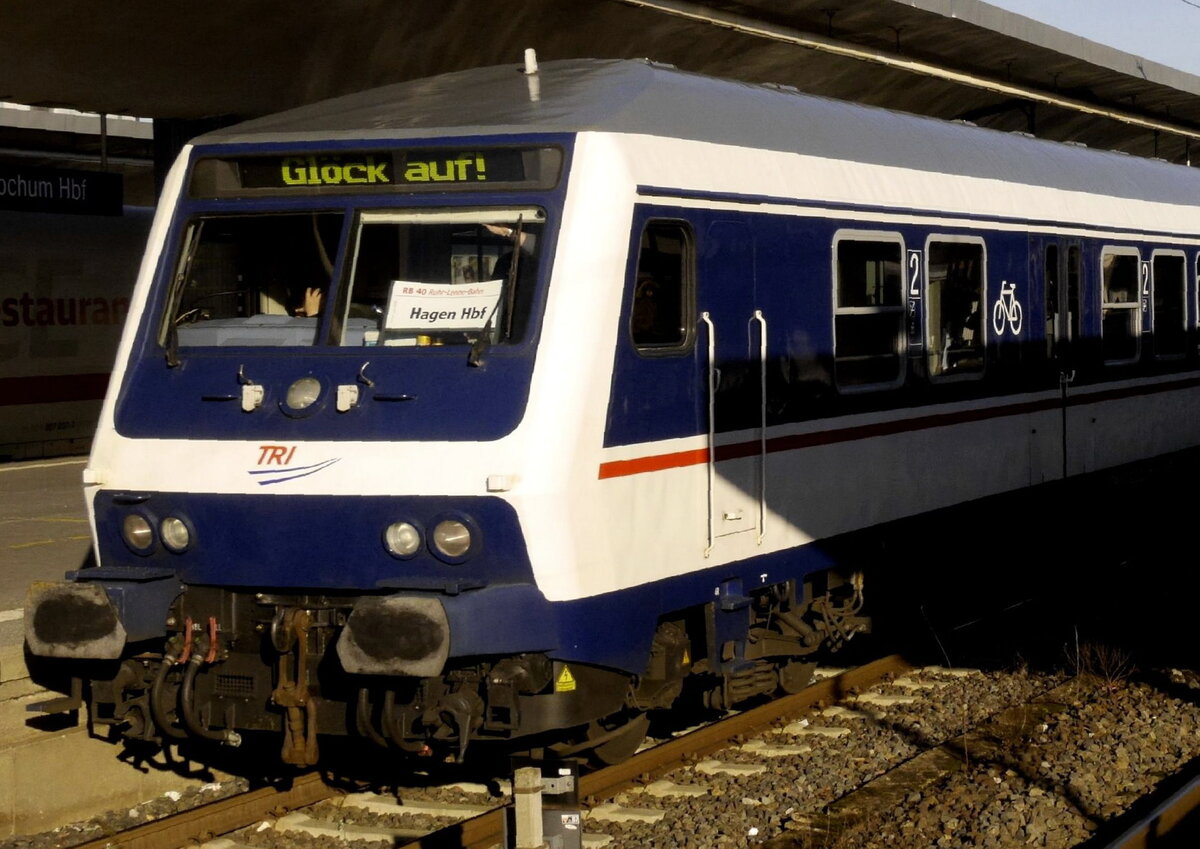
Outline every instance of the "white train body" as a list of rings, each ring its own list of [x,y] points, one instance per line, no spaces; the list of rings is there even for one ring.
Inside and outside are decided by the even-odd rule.
[[[505,68],[470,71],[308,107],[204,137],[183,152],[162,196],[86,477],[101,566],[33,599],[28,636],[33,652],[59,658],[123,658],[148,648],[164,660],[125,669],[126,695],[100,688],[111,715],[137,737],[193,735],[231,743],[241,730],[284,731],[286,760],[314,760],[316,734],[354,732],[410,751],[548,734],[601,743],[674,698],[687,675],[705,681],[714,704],[797,684],[812,652],[860,631],[861,588],[843,544],[890,522],[1195,446],[1200,374],[1196,345],[1200,175],[1187,169],[690,75],[644,62],[566,62],[525,77]],[[192,281],[275,226],[294,253],[263,276],[308,273],[311,235],[329,277],[274,298],[231,273],[218,283]],[[445,234],[428,252],[452,289],[411,292],[420,234]],[[464,297],[487,318],[464,330],[422,297]],[[104,622],[83,637],[61,621],[84,607]],[[309,288],[323,290],[319,318],[296,315]],[[237,307],[210,307],[224,287],[236,286]],[[428,334],[395,316],[433,315]],[[274,641],[275,666],[260,662],[264,641]]]

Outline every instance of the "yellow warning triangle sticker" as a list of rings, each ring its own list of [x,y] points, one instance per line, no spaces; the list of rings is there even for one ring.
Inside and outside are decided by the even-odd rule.
[[[571,692],[576,689],[576,681],[568,666],[564,665],[560,674],[555,681],[555,693]]]
[[[685,647],[683,656],[682,660],[682,664],[686,666],[691,664],[690,651]]]

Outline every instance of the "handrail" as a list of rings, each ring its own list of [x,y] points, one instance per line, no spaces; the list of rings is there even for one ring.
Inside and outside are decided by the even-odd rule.
[[[707,470],[708,539],[704,554],[706,558],[710,556],[713,549],[715,537],[714,518],[715,454],[715,403],[718,371],[715,364],[715,327],[709,312],[705,311],[701,314],[701,319],[708,327],[708,435]]]
[[[767,395],[767,322],[761,310],[756,308],[750,322],[758,322],[761,330],[759,343],[760,369],[760,414],[759,491],[759,518],[757,536],[757,544],[762,545],[765,533],[766,497],[766,469]]]

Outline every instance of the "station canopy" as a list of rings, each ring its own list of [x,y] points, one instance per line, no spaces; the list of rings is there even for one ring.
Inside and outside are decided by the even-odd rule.
[[[370,0],[336,3],[224,0],[185,4],[146,0],[99,3],[89,0],[7,0],[0,12],[0,100],[160,119],[226,123],[380,85],[472,67],[509,63],[518,68],[525,48],[535,47],[540,59],[644,57],[703,73],[754,82],[773,83],[832,97],[1180,162],[1200,150],[1200,78],[1091,42],[974,0],[548,0],[405,2]]]

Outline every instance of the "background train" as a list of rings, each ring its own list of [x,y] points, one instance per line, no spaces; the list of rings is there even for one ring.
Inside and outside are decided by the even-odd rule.
[[[96,425],[151,220],[152,209],[126,205],[122,215],[113,217],[0,211],[0,460],[86,452]]]
[[[249,732],[280,737],[285,762],[314,763],[320,735],[355,735],[415,755],[455,761],[479,740],[620,758],[642,738],[648,711],[670,707],[686,685],[714,707],[806,683],[814,656],[865,630],[863,566],[885,568],[900,555],[875,543],[914,518],[1063,480],[1195,446],[1200,370],[1197,350],[1200,174],[1185,168],[680,72],[648,61],[565,61],[526,75],[507,67],[467,71],[320,103],[204,136],[184,151],[172,172],[152,230],[85,480],[99,565],[31,590],[26,616],[28,649],[67,670],[94,717],[136,739],[200,738],[235,745]],[[1015,524],[995,514],[981,549],[1015,540]],[[1107,523],[1128,527],[1133,505],[1115,505]]]

